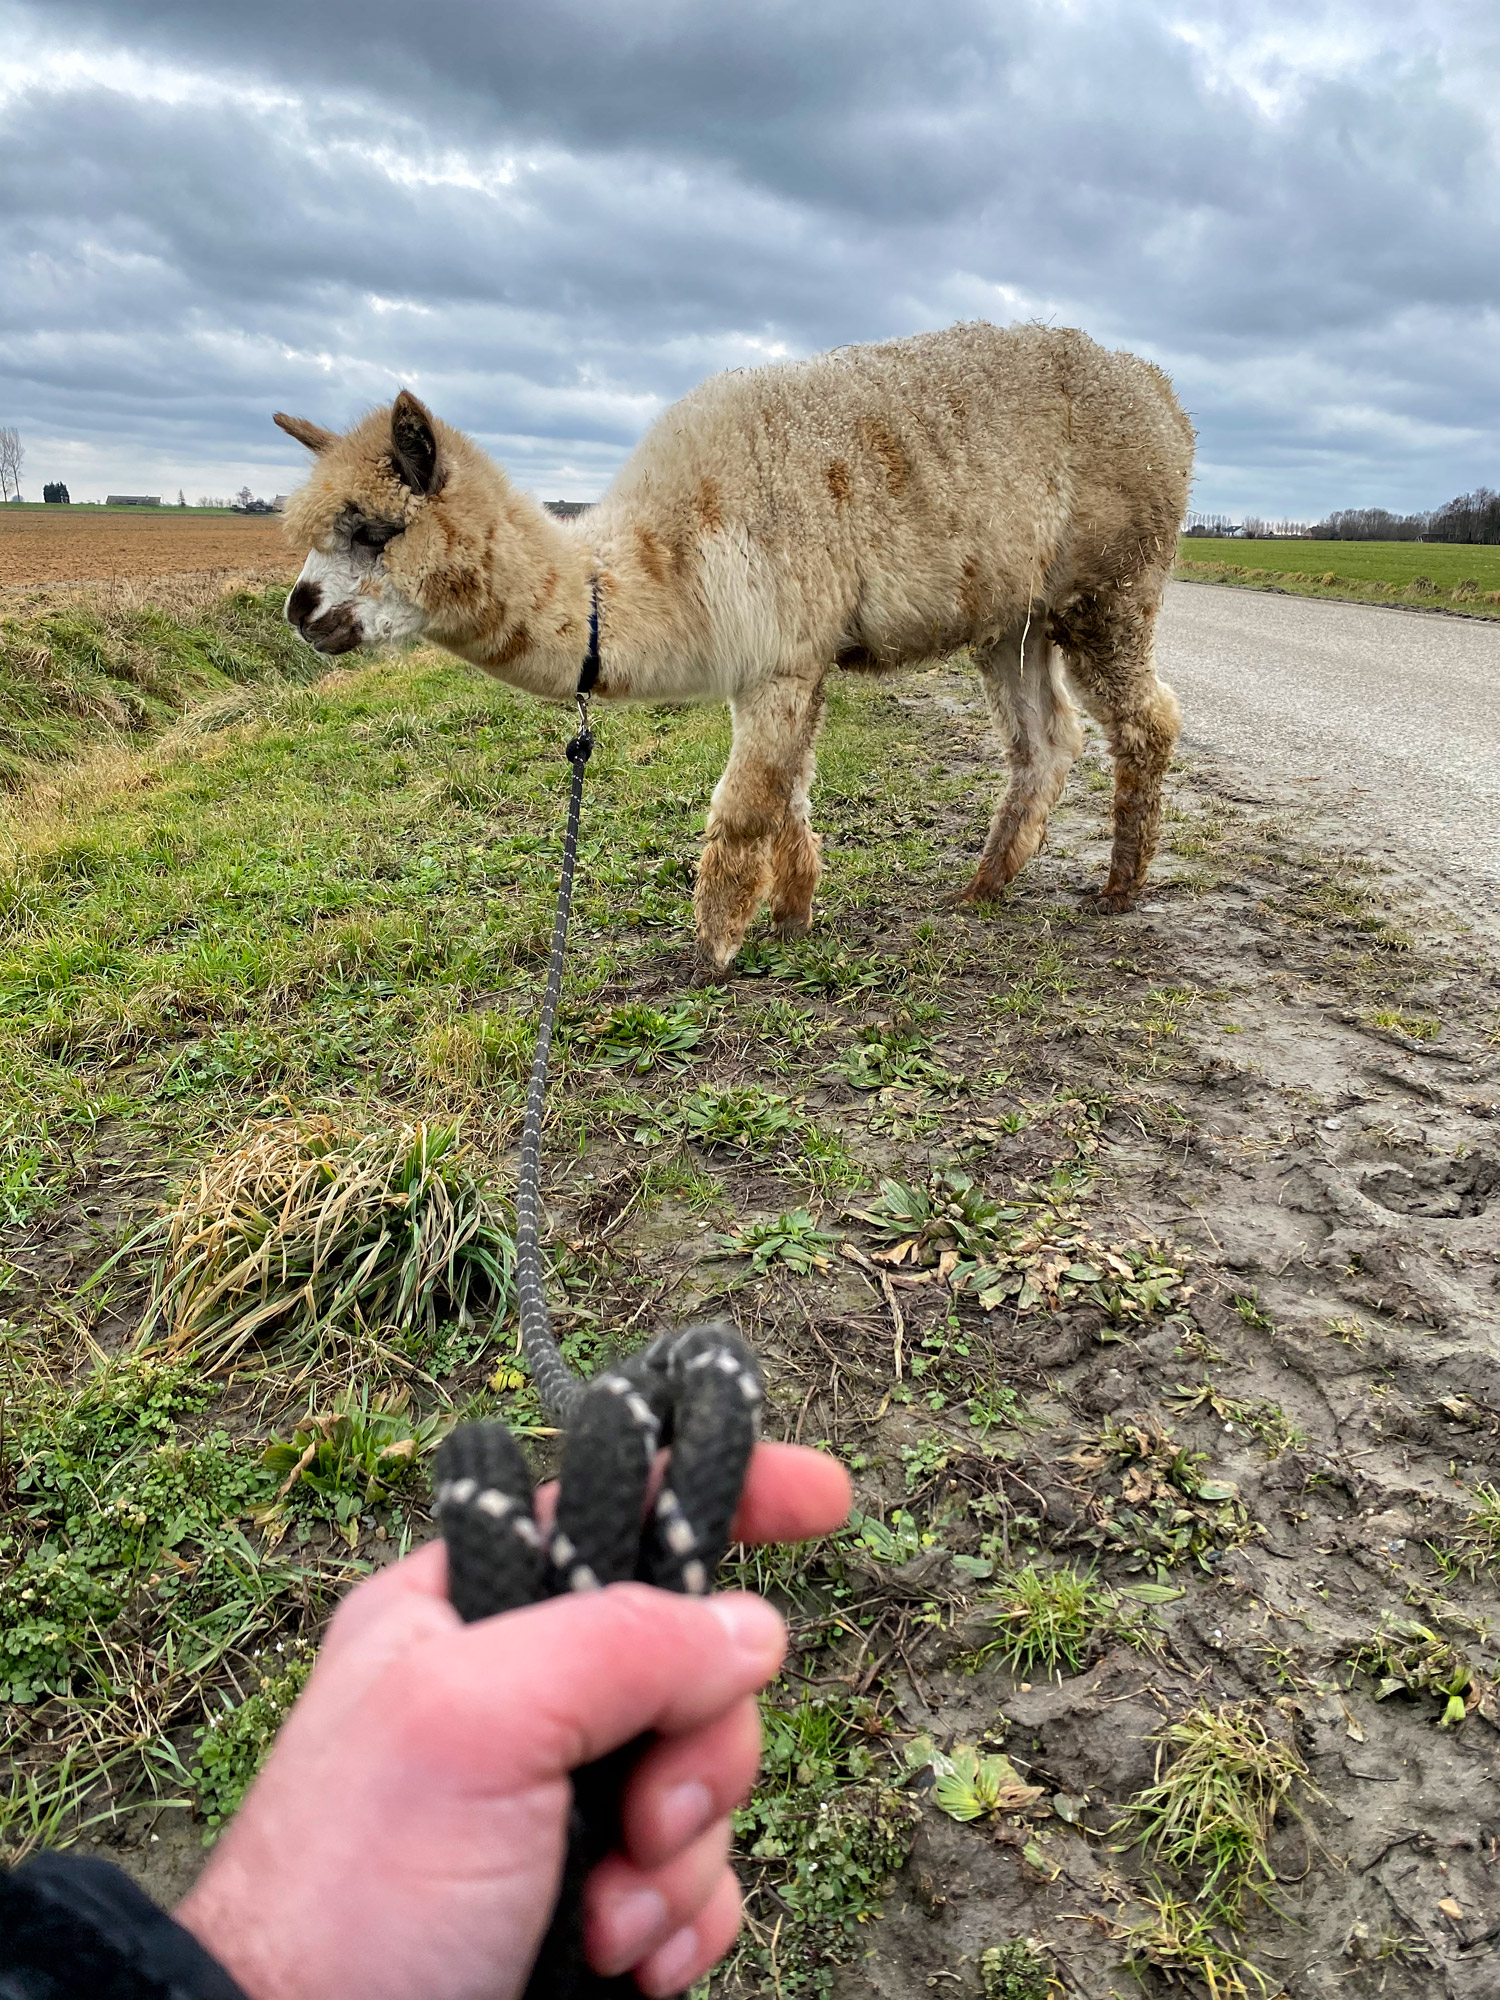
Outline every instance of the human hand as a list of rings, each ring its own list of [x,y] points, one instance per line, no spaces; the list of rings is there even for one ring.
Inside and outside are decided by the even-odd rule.
[[[678,1994],[722,1956],[739,1928],[739,1889],[728,1863],[729,1813],[752,1786],[761,1741],[754,1693],[776,1673],[786,1643],[781,1618],[758,1598],[736,1593],[695,1600],[634,1584],[553,1600],[464,1627],[447,1601],[445,1550],[436,1541],[356,1588],[335,1615],[312,1676],[248,1796],[176,1917],[259,2000],[511,2000],[522,1992],[555,1899],[565,1846],[571,1771],[648,1732],[656,1737],[630,1776],[622,1803],[622,1848],[595,1868],[585,1896],[589,1962],[604,1975],[632,1971],[646,1995]],[[832,1531],[848,1512],[848,1478],[833,1459],[795,1446],[765,1444],[753,1455],[734,1532],[738,1540],[796,1540]]]

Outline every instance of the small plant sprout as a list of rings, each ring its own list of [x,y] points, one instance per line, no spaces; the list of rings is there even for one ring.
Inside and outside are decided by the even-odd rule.
[[[1005,1812],[1022,1812],[1044,1797],[1044,1787],[1027,1784],[1009,1758],[1001,1754],[987,1754],[970,1744],[956,1744],[948,1754],[938,1750],[929,1736],[919,1735],[906,1747],[905,1760],[908,1771],[917,1776],[928,1769],[933,1773],[932,1798],[941,1811],[963,1824]]]
[[[753,1273],[764,1273],[772,1262],[780,1261],[798,1275],[807,1276],[830,1269],[830,1252],[836,1247],[837,1237],[820,1230],[807,1208],[798,1208],[771,1221],[752,1223],[718,1238],[721,1253],[727,1256],[748,1256]]]
[[[1048,1996],[1061,1990],[1055,1977],[1052,1957],[1036,1939],[1018,1937],[1005,1944],[989,1947],[981,1953],[978,1966],[983,2000],[1048,2000]]]

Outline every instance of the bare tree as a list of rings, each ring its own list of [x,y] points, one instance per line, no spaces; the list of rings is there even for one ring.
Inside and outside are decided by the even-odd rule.
[[[0,499],[20,498],[20,469],[25,455],[19,434],[14,428],[0,426]]]

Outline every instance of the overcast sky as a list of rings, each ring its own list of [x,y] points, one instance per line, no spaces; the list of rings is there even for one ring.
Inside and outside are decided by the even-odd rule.
[[[544,496],[593,497],[652,416],[709,371],[977,318],[1069,322],[1166,365],[1200,431],[1198,506],[1307,517],[1339,505],[1429,506],[1500,473],[1500,8],[1490,0],[709,0],[45,0],[0,0],[0,419],[23,433],[27,498],[58,477],[73,493],[284,491],[300,477],[302,453],[268,423],[279,407],[337,426],[406,382]]]

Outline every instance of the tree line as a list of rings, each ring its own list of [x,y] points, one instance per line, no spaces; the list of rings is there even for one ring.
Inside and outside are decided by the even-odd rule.
[[[1322,540],[1376,541],[1429,541],[1446,543],[1500,545],[1500,494],[1483,487],[1459,496],[1430,512],[1399,515],[1380,508],[1338,510],[1308,529],[1309,537]]]

